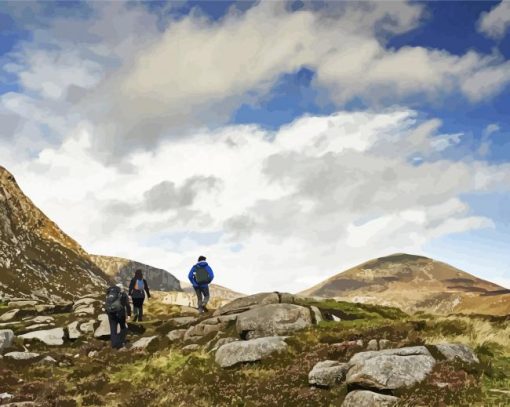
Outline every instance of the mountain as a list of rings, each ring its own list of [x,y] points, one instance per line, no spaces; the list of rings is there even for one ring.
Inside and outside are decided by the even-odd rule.
[[[179,280],[166,270],[160,269],[141,263],[132,260],[116,257],[92,255],[91,257],[94,262],[103,272],[117,281],[121,282],[128,287],[136,269],[141,269],[146,280],[151,290],[168,291],[182,291]]]
[[[108,277],[100,270],[81,246],[66,234],[39,209],[34,204],[22,191],[11,174],[4,168],[0,166],[0,298],[31,298],[59,302],[100,290],[107,284]]]
[[[490,282],[483,280],[449,265],[426,257],[407,254],[395,254],[371,260],[334,276],[300,294],[307,296],[339,299],[351,301],[396,306],[408,312],[424,311],[438,313],[475,313],[505,315],[510,313],[510,290]]]
[[[243,297],[247,295],[232,290],[223,286],[215,284],[210,284],[209,288],[212,299],[214,297],[220,298],[224,301],[228,301],[229,302],[237,298]],[[181,281],[181,286],[183,289],[183,291],[195,295],[195,291],[191,285],[188,281]]]

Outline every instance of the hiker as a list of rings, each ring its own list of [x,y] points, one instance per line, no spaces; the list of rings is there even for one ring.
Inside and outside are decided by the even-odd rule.
[[[210,298],[209,285],[212,281],[214,277],[213,271],[206,261],[206,257],[202,256],[199,256],[198,261],[191,269],[188,275],[188,279],[189,279],[196,293],[197,297],[198,309],[200,313],[206,312],[208,311],[206,306]]]
[[[105,306],[109,321],[111,337],[111,346],[115,349],[120,349],[125,345],[127,332],[128,331],[126,323],[126,319],[131,315],[131,308],[129,303],[129,299],[121,283],[108,288],[106,297]]]
[[[130,283],[129,290],[129,296],[131,296],[133,304],[134,321],[143,321],[143,306],[145,298],[145,292],[147,293],[147,297],[150,298],[150,293],[147,281],[143,278],[143,274],[141,269],[136,269],[135,274]]]

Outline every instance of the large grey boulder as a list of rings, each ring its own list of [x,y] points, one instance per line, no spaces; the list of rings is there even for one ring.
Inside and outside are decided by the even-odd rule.
[[[250,339],[261,337],[280,335],[287,335],[291,333],[308,327],[312,325],[312,320],[309,308],[292,304],[270,304],[254,308],[239,315],[236,324],[236,330],[243,338]]]
[[[463,344],[452,344],[446,343],[436,345],[437,350],[448,360],[453,360],[458,359],[466,363],[472,364],[475,363],[479,363],[479,360],[471,348]]]
[[[0,322],[5,322],[13,320],[19,313],[20,311],[20,309],[13,309],[1,315],[0,316]]]
[[[12,344],[14,340],[15,336],[13,331],[9,329],[4,329],[6,330],[0,330],[0,351],[2,351],[5,349],[9,348]]]
[[[25,339],[35,339],[40,341],[46,344],[46,345],[55,346],[63,345],[64,341],[64,330],[61,328],[54,328],[54,329],[31,332],[21,335],[20,334],[20,338]]]
[[[95,338],[101,338],[106,339],[110,337],[110,327],[108,317],[108,315],[104,314],[102,314],[98,316],[98,320],[100,323],[97,329],[95,330],[94,335]]]
[[[243,312],[255,307],[268,304],[276,304],[280,302],[280,295],[275,292],[270,292],[268,293],[260,293],[244,297],[238,298],[227,304],[215,311],[214,316],[217,316],[229,314],[234,314]]]
[[[366,390],[359,390],[348,393],[341,407],[389,407],[395,404],[399,399],[393,396],[381,394]]]
[[[428,350],[423,346],[410,347],[397,349],[390,349],[378,351],[361,352],[353,356],[349,362],[350,368],[347,374],[346,380],[348,384],[375,389],[397,389],[403,387],[408,387],[422,381],[432,370],[436,362]]]
[[[330,387],[342,382],[345,378],[347,372],[349,368],[349,364],[331,360],[328,360],[317,363],[309,373],[308,378],[309,384],[321,387]]]
[[[3,357],[15,360],[30,360],[35,359],[40,357],[41,356],[37,353],[29,352],[12,352],[5,354]]]
[[[243,341],[239,341],[228,343],[223,345],[216,351],[215,358],[216,363],[222,367],[228,367],[233,366],[239,363],[257,361],[266,358],[274,353],[283,352],[288,348],[283,337],[267,337]]]

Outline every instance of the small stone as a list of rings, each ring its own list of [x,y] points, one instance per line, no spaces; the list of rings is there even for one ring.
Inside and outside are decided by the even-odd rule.
[[[341,407],[389,407],[393,405],[398,402],[398,398],[393,396],[376,393],[371,391],[363,390],[359,390],[348,393]]]
[[[322,315],[318,307],[314,306],[311,306],[310,308],[313,314],[315,324],[318,324],[323,320]]]
[[[157,340],[157,336],[153,336],[149,337],[145,337],[138,340],[132,345],[131,349],[136,350],[145,350],[156,338]]]
[[[190,352],[197,351],[200,349],[200,345],[196,344],[189,344],[191,345],[184,346],[182,349],[182,351],[186,352]]]
[[[330,387],[343,381],[348,370],[349,366],[347,363],[341,363],[337,361],[328,360],[317,363],[309,373],[308,378],[309,384],[322,387]]]
[[[27,339],[35,339],[41,341],[47,345],[54,346],[63,345],[64,331],[62,328],[53,328],[55,329],[36,331],[20,335],[20,338]]]
[[[363,347],[364,345],[364,344],[363,340],[360,339],[356,341],[356,345],[360,347]]]
[[[170,331],[167,335],[168,339],[172,342],[179,341],[183,339],[185,334],[187,330],[185,329],[177,329]]]
[[[376,339],[372,339],[368,342],[366,350],[369,351],[377,351],[378,349],[378,343]]]
[[[10,321],[16,317],[20,311],[20,309],[13,309],[1,315],[0,316],[0,322],[5,322]]]
[[[342,319],[336,316],[337,315],[332,315],[332,317],[333,321],[338,322],[342,321],[340,320]]]
[[[8,358],[16,360],[29,360],[37,358],[40,356],[38,353],[28,352],[11,352],[4,355],[5,358]]]
[[[88,354],[89,359],[90,358],[94,358],[98,356],[99,352],[98,354],[98,351],[94,350],[92,352],[91,350]]]
[[[386,339],[382,339],[380,340],[379,341],[379,349],[381,350],[388,349],[392,348],[392,342]]]
[[[472,350],[472,349],[467,346],[463,344],[452,344],[447,343],[435,345],[437,349],[447,360],[453,360],[458,359],[466,363],[470,364],[479,363],[479,359]]]
[[[56,364],[57,362],[54,358],[50,356],[45,356],[40,362],[40,363],[49,364]]]
[[[68,326],[69,339],[74,340],[79,339],[82,335],[78,329],[78,326],[79,322],[77,321],[71,322]]]

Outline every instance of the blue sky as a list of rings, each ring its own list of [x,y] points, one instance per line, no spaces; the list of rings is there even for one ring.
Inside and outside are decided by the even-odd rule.
[[[253,259],[253,267],[283,274],[262,284],[255,278],[250,289],[269,289],[277,283],[296,291],[368,258],[404,250],[424,253],[510,287],[510,224],[508,174],[510,155],[510,11],[500,1],[343,3],[339,2],[111,2],[10,2],[0,4],[0,118],[0,159],[13,171],[32,199],[90,251],[129,256],[169,269],[178,275],[197,250],[214,253],[226,269],[245,259]],[[366,151],[367,165],[395,166],[395,187],[388,187],[397,197],[410,181],[402,174],[420,170],[404,167],[412,157],[422,157],[412,165],[443,169],[448,180],[415,178],[416,183],[444,189],[400,206],[381,194],[368,205],[358,201],[351,212],[344,209],[365,188],[376,191],[379,186],[332,159],[330,168],[358,181],[359,191],[341,177],[322,186],[332,207],[326,207],[313,189],[317,158],[324,168],[330,156],[346,163],[346,150]],[[220,162],[214,170],[186,170],[186,163],[173,173],[156,174],[150,167],[140,167],[150,155],[165,169],[184,155],[192,139],[198,156],[208,143],[224,140],[239,148],[244,162],[260,157],[236,176],[225,173],[229,155],[217,143],[210,147]],[[312,241],[329,243],[311,250],[301,268],[293,261],[283,266],[276,251],[291,259],[294,248],[310,245],[306,236],[291,230],[279,248],[268,242],[282,238],[267,225],[279,218],[282,231],[295,219],[280,208],[297,201],[302,211],[318,211],[307,227],[318,235]],[[342,142],[312,158],[317,144],[304,145],[303,138],[322,140],[328,120]],[[149,212],[153,188],[163,199],[179,201],[157,214]],[[78,222],[74,213],[65,214],[62,205],[75,205],[78,211],[95,213],[89,226]],[[352,141],[337,115],[352,115],[358,134]],[[213,194],[215,205],[230,211],[217,213],[202,206],[201,192]],[[133,183],[124,200],[112,192],[121,179]],[[390,233],[378,229],[389,218],[403,223]],[[38,186],[43,176],[56,182],[50,194]],[[77,177],[87,177],[80,192],[66,187]],[[366,139],[371,123],[381,131],[381,140]],[[427,128],[429,144],[415,138],[421,124]],[[226,279],[227,286],[240,284],[235,269]],[[126,237],[122,244],[112,241],[119,228]],[[373,233],[389,243],[376,242],[362,233]],[[251,172],[254,168],[268,178],[258,179]],[[80,168],[96,168],[96,178]],[[261,135],[272,147],[257,144]],[[281,165],[273,164],[272,156],[281,157]],[[383,131],[395,138],[390,145]],[[229,190],[250,191],[238,196]],[[339,230],[333,242],[330,229]],[[445,219],[434,218],[445,209]],[[265,264],[256,252],[266,254]],[[292,143],[282,142],[292,133]],[[112,224],[112,207],[117,221]],[[167,220],[158,225],[158,216]]]

